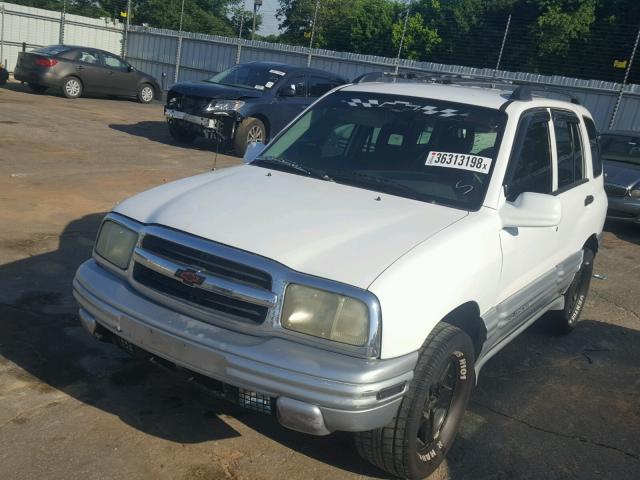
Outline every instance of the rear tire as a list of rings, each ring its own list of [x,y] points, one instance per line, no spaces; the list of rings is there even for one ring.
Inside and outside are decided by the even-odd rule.
[[[140,103],[147,104],[151,103],[153,101],[155,94],[154,88],[149,84],[144,84],[139,87],[137,97]]]
[[[593,272],[593,266],[595,254],[590,248],[583,249],[583,262],[579,270],[576,274],[571,284],[564,295],[564,310],[550,310],[543,318],[543,326],[549,331],[555,334],[565,335],[573,331],[579,320],[580,315],[584,307],[588,293]]]
[[[71,76],[64,79],[61,89],[63,94],[66,98],[73,99],[79,98],[82,94],[83,89],[82,82],[76,77]]]
[[[458,328],[441,322],[433,330],[424,344],[414,371],[414,377],[400,406],[396,417],[388,426],[375,430],[355,434],[356,449],[364,459],[395,476],[412,480],[428,477],[441,463],[453,443],[475,383],[474,358],[474,347],[468,335]]]
[[[243,120],[236,130],[234,141],[234,150],[237,155],[243,157],[248,145],[248,144],[259,141],[261,143],[266,143],[267,133],[264,123],[260,120],[256,118],[251,117]]]
[[[188,144],[193,142],[196,138],[198,136],[197,133],[187,128],[186,128],[175,120],[173,120],[168,123],[169,128],[169,132],[172,138],[177,141],[181,143]]]
[[[46,86],[33,83],[28,83],[29,86],[32,91],[36,93],[44,93],[47,89],[48,87]]]

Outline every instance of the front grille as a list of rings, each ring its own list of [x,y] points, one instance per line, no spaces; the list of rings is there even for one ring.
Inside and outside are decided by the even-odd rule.
[[[169,277],[136,263],[133,270],[133,276],[134,280],[144,286],[159,292],[190,303],[228,315],[235,319],[246,320],[259,324],[265,320],[268,312],[268,308],[222,295],[186,285],[176,278]]]
[[[209,103],[209,100],[199,97],[193,97],[181,95],[178,99],[177,106],[180,111],[190,114],[200,115],[205,106]]]
[[[605,184],[604,186],[606,194],[613,197],[624,197],[627,193],[627,188],[622,186],[611,184]]]
[[[264,271],[192,248],[152,235],[145,235],[142,244],[142,248],[153,253],[183,264],[194,266],[201,270],[221,278],[268,290],[272,289],[272,280],[270,275]]]

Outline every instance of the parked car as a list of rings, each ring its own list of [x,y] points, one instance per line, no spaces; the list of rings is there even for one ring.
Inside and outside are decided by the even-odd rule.
[[[163,91],[157,81],[151,76],[136,69],[117,55],[101,50],[86,47],[63,45],[54,45],[27,52],[20,52],[14,74],[16,80],[28,83],[31,89],[41,94],[50,88],[59,89],[66,98],[78,98],[85,93],[104,94],[127,97],[135,97],[142,103],[150,103],[155,98],[160,99]]]
[[[348,82],[339,76],[319,70],[269,62],[252,62],[233,67],[201,82],[180,83],[173,86],[168,93],[165,111],[170,133],[176,140],[187,143],[199,136],[215,140],[220,145],[233,147],[238,155],[243,155],[249,142],[265,142],[274,137],[281,129],[315,100],[330,90]]]
[[[355,432],[357,449],[363,457],[398,477],[417,479],[431,474],[451,447],[479,373],[485,363],[539,318],[563,334],[575,328],[586,299],[607,208],[592,119],[585,107],[572,103],[533,96],[525,86],[510,92],[460,86],[391,83],[361,84],[341,87],[316,102],[266,146],[255,142],[246,150],[246,165],[211,172],[160,186],[120,203],[102,222],[92,258],[80,266],[73,283],[82,324],[99,339],[110,340],[127,349],[214,379],[222,395],[254,411],[276,415],[282,426],[316,436],[337,431]]]
[[[640,224],[640,132],[624,131],[608,131],[600,136],[600,143],[605,174],[605,189],[608,196],[609,208],[607,217],[613,220]]]

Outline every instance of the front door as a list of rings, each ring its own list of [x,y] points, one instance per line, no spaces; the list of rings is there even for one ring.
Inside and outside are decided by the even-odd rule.
[[[128,64],[123,61],[117,56],[109,54],[102,54],[102,61],[105,73],[103,88],[103,92],[108,94],[133,95],[137,93],[136,77],[130,69]]]
[[[307,107],[311,102],[308,96],[307,81],[306,75],[296,75],[289,78],[285,78],[284,83],[280,86],[275,98],[273,109],[273,114],[271,117],[272,126],[270,134],[271,138]]]
[[[498,302],[495,313],[487,319],[487,349],[493,346],[517,328],[541,308],[547,299],[540,297],[540,292],[555,274],[555,268],[561,257],[558,251],[560,236],[556,227],[520,227],[502,229],[499,234],[503,257],[503,266],[500,280]],[[554,177],[551,130],[552,126],[549,112],[545,109],[533,109],[523,114],[520,121],[512,153],[504,180],[505,202],[515,202],[521,193],[529,192],[553,194]]]

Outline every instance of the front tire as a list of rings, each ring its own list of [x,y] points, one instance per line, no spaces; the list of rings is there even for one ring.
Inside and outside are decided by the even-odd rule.
[[[32,83],[28,83],[28,85],[33,92],[38,93],[43,93],[49,88],[43,85]]]
[[[66,98],[73,99],[79,98],[82,94],[83,89],[82,82],[76,77],[71,76],[64,79],[61,89],[63,94]]]
[[[458,328],[441,322],[434,329],[424,344],[414,372],[414,377],[400,406],[396,417],[388,426],[372,431],[357,433],[355,437],[356,448],[360,455],[371,463],[395,476],[412,480],[426,478],[441,464],[453,443],[475,383],[474,360],[474,347],[468,335]]]
[[[152,102],[154,98],[155,94],[154,88],[149,84],[144,84],[139,87],[137,97],[139,102],[144,104],[148,104]]]
[[[237,155],[241,157],[243,156],[249,144],[255,142],[266,143],[267,134],[265,126],[263,122],[256,118],[251,117],[243,120],[238,127],[235,134],[234,143],[234,150]]]
[[[565,335],[574,330],[584,307],[590,286],[590,282],[593,274],[593,266],[595,254],[590,248],[583,249],[583,261],[580,270],[576,273],[574,278],[564,295],[564,310],[559,310],[549,311],[543,318],[543,323],[545,327],[553,333],[558,334]]]

